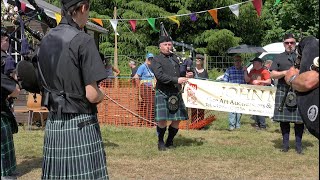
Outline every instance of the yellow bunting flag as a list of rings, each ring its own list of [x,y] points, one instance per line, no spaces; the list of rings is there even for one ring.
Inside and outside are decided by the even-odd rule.
[[[216,9],[212,9],[208,11],[212,17],[215,23],[218,25],[218,16],[217,18],[218,10]]]
[[[92,20],[98,24],[102,27],[103,27],[103,23],[101,19],[96,18],[92,18]]]
[[[178,29],[180,26],[180,24],[179,19],[178,21],[176,16],[171,16],[167,18],[169,18],[169,19],[177,24],[178,24]]]
[[[57,24],[59,24],[61,20],[61,15],[57,13],[55,13],[55,16]]]

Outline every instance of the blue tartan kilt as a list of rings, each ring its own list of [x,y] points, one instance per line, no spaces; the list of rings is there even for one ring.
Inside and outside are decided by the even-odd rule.
[[[172,112],[168,110],[167,99],[172,95],[177,95],[177,93],[167,93],[167,91],[165,95],[163,91],[159,92],[159,90],[156,90],[155,101],[155,121],[160,121],[167,120],[171,121],[184,120],[188,120],[188,114],[184,103],[182,99],[181,92],[178,96],[179,100],[179,107],[177,111],[176,112]]]
[[[1,114],[1,177],[4,176],[10,176],[15,172],[16,168],[16,160],[14,144],[13,139],[13,135],[11,129],[11,123],[8,117]]]
[[[275,102],[274,117],[274,121],[281,122],[288,122],[299,123],[303,123],[302,119],[298,110],[298,108],[297,106],[293,107],[290,107],[285,104],[282,112],[278,111],[279,106],[280,107],[282,100],[285,95],[285,90],[286,92],[287,85],[283,84],[278,84],[277,87]]]
[[[60,120],[55,113],[50,112],[48,118],[46,125],[45,132],[43,154],[42,179],[108,179],[106,156],[103,145],[100,129],[96,114],[63,114]],[[94,119],[92,124],[82,127],[83,128],[78,127],[78,123],[90,120]]]

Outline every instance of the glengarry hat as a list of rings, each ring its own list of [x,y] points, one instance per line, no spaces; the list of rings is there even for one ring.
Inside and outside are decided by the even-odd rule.
[[[159,44],[165,42],[170,42],[173,40],[168,36],[160,36],[159,40]]]
[[[64,9],[68,9],[67,10],[74,5],[80,2],[85,1],[83,0],[61,0],[62,5],[66,8]]]

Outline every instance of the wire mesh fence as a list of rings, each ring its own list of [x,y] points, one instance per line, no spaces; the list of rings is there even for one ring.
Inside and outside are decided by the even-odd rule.
[[[136,83],[136,81],[127,77],[121,77],[114,79],[109,79],[105,80],[100,83],[100,88],[104,90],[105,95],[105,99],[98,106],[98,115],[99,123],[106,124],[110,124],[118,126],[152,127],[156,126],[155,118],[154,113],[154,101],[155,91],[153,87],[145,85],[145,81],[142,83]],[[209,110],[195,109],[188,109],[189,119],[181,122],[179,128],[184,129],[200,129],[208,125],[216,119],[214,115],[214,111]]]

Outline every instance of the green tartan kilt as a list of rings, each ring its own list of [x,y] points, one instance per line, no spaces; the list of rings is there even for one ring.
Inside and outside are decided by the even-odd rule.
[[[274,117],[274,121],[281,122],[288,122],[299,123],[303,123],[302,119],[298,110],[298,108],[297,106],[293,107],[290,107],[285,104],[282,112],[278,111],[279,106],[280,107],[282,100],[285,95],[285,93],[287,85],[283,84],[278,84],[277,87],[275,102]]]
[[[46,125],[45,132],[43,154],[42,175],[42,179],[108,179],[106,155],[104,149],[100,129],[96,114],[62,114],[60,120],[55,113],[50,112],[48,118]],[[90,120],[94,119],[92,124],[87,125],[82,128],[78,127],[78,123]]]
[[[182,99],[181,92],[178,96],[179,100],[179,107],[177,111],[176,112],[172,112],[168,110],[167,99],[172,95],[177,95],[177,93],[168,93],[164,94],[164,92],[159,92],[159,90],[156,90],[155,101],[155,121],[160,121],[167,120],[171,121],[184,120],[188,120],[188,114],[184,103]]]
[[[16,168],[16,160],[14,144],[13,140],[13,136],[11,128],[11,123],[8,117],[1,114],[1,177],[4,176],[10,176],[15,172]]]

